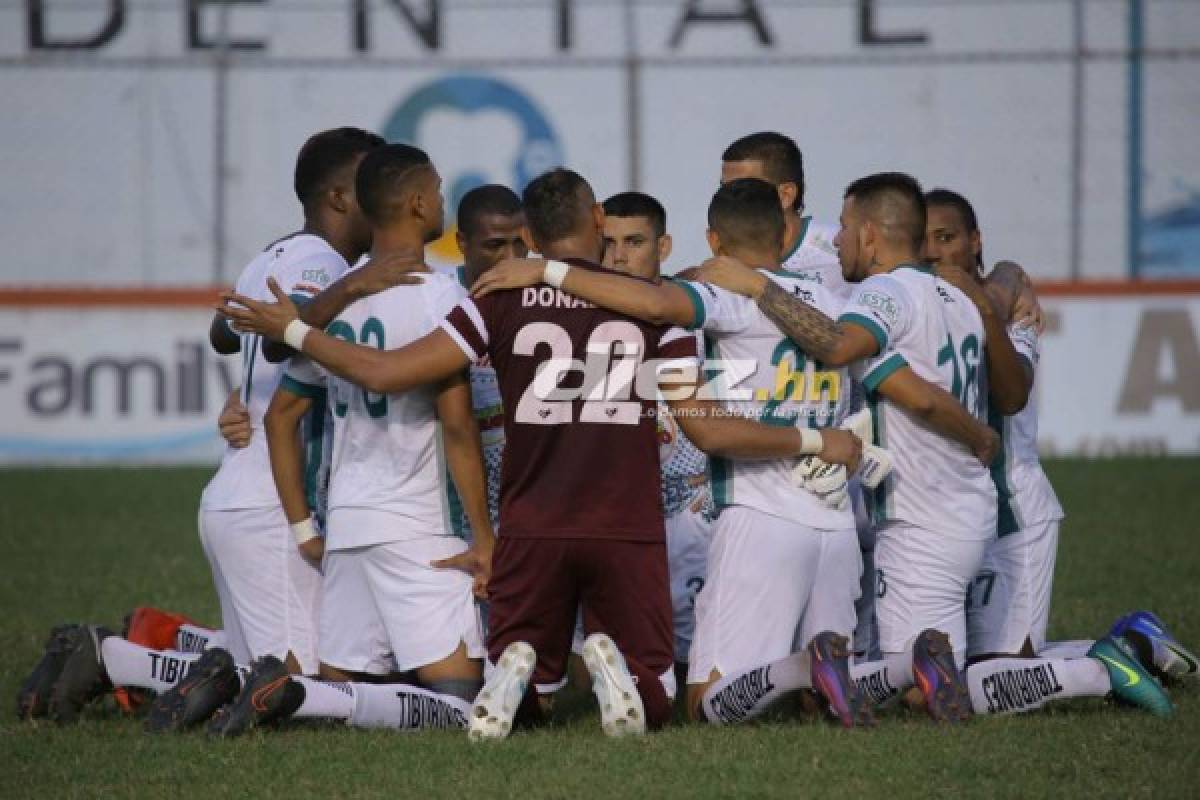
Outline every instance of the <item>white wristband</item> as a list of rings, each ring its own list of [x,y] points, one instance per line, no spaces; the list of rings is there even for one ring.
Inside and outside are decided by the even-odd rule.
[[[318,533],[315,526],[313,518],[311,516],[299,522],[288,525],[297,544],[302,545],[311,540],[318,537]]]
[[[554,260],[548,260],[545,265],[542,278],[544,282],[556,288],[561,288],[569,269],[569,265],[563,262]]]
[[[801,440],[801,455],[814,455],[819,453],[823,448],[823,436],[819,430],[804,428],[800,428]]]
[[[311,329],[311,327],[298,318],[288,323],[284,332],[284,342],[290,347],[297,351],[301,351],[304,338]]]

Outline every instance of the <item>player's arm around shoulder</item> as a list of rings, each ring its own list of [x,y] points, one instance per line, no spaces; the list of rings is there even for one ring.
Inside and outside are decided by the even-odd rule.
[[[232,321],[237,329],[261,334],[276,341],[282,341],[297,349],[333,373],[372,392],[389,394],[440,381],[463,369],[469,362],[466,354],[444,329],[440,328],[397,350],[383,350],[350,342],[314,329],[301,321],[295,304],[272,277],[267,284],[278,302],[264,303],[234,292],[224,293],[218,310]]]
[[[989,466],[996,456],[1000,444],[998,435],[989,427],[968,413],[952,394],[918,376],[898,354],[894,353],[882,361],[879,367],[863,380],[869,390],[875,391],[916,417],[933,430],[967,447],[985,466]]]
[[[446,380],[440,385],[436,400],[436,411],[442,426],[443,447],[451,477],[462,501],[473,535],[473,542],[468,550],[453,557],[432,563],[435,567],[461,569],[471,574],[474,580],[473,592],[481,599],[485,598],[494,542],[488,506],[486,481],[481,442],[477,422],[473,412],[469,382],[463,372]]]
[[[671,324],[696,327],[696,307],[693,299],[684,288],[669,280],[658,284],[607,270],[596,270],[573,267],[563,262],[540,259],[506,259],[483,274],[471,289],[472,296],[478,298],[501,290],[529,287],[544,283],[603,308],[656,324]]]

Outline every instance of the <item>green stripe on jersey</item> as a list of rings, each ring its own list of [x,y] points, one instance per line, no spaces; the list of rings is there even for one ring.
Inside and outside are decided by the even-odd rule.
[[[702,299],[696,290],[685,281],[675,281],[676,285],[680,286],[687,294],[692,306],[694,318],[692,324],[686,327],[692,329],[698,329],[703,327],[706,319],[705,307]]]
[[[998,512],[997,529],[997,536],[1011,535],[1022,529],[1014,498],[1014,494],[1008,482],[1008,466],[1007,441],[1004,416],[989,406],[988,415],[988,425],[999,434],[1001,442],[998,455],[990,467],[990,473],[997,492],[997,508]]]
[[[326,509],[319,508],[319,489],[318,482],[323,456],[324,435],[327,410],[325,395],[323,391],[318,396],[314,394],[312,404],[307,414],[307,440],[306,444],[304,486],[305,494],[310,511],[319,518],[323,520]]]
[[[874,524],[884,524],[894,515],[894,470],[871,492],[867,496],[870,500],[869,517]],[[886,449],[887,441],[880,395],[873,391],[869,391],[866,398],[872,421],[874,445]]]
[[[876,342],[878,348],[878,352],[882,353],[886,348],[888,337],[881,327],[875,321],[864,315],[852,312],[848,312],[841,315],[837,320],[839,324],[844,323],[849,323],[858,325],[866,330],[872,335]]]
[[[286,374],[281,377],[280,388],[294,395],[301,397],[314,399],[320,397],[323,401],[326,396],[326,389],[318,385],[303,383]]]
[[[790,252],[785,255],[782,262],[785,263],[793,257],[802,246],[806,238],[812,220],[811,216],[805,216],[801,218],[801,226],[794,244]]]
[[[878,365],[867,375],[862,380],[863,385],[868,392],[875,392],[881,383],[898,370],[908,365],[907,361],[898,353],[894,353]]]

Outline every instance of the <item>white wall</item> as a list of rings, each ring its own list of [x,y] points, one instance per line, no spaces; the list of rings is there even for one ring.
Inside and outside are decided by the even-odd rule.
[[[835,218],[843,185],[868,171],[903,168],[931,185],[956,187],[976,201],[991,255],[1018,259],[1042,277],[1067,277],[1069,266],[1072,5],[1069,0],[876,3],[878,32],[922,32],[922,45],[870,45],[860,42],[856,2],[758,2],[773,43],[764,47],[748,24],[690,24],[677,48],[669,43],[686,3],[639,1],[628,29],[620,2],[574,1],[570,48],[558,49],[557,2],[443,0],[437,50],[428,48],[388,2],[370,2],[368,49],[355,49],[352,4],[341,0],[271,1],[231,11],[231,35],[264,41],[262,51],[234,53],[229,82],[227,252],[219,277],[228,282],[261,245],[296,227],[299,213],[289,187],[295,151],[308,133],[348,123],[383,130],[395,109],[429,83],[465,74],[489,76],[513,88],[541,112],[564,162],[588,176],[602,195],[630,187],[627,56],[635,51],[640,65],[640,184],[666,203],[677,244],[676,268],[704,256],[703,213],[715,183],[721,149],[736,136],[764,127],[786,131],[799,141],[806,155],[809,208],[819,218]],[[188,48],[184,2],[128,0],[124,25],[109,43],[90,51],[34,50],[27,37],[27,3],[0,5],[0,172],[9,191],[0,196],[0,283],[205,284],[213,280],[214,86],[213,52]],[[1084,4],[1086,45],[1081,268],[1087,279],[1127,276],[1127,35],[1127,2],[1093,0]],[[1147,214],[1186,201],[1200,186],[1195,131],[1200,120],[1200,6],[1191,0],[1150,0],[1146,5],[1144,189]],[[511,110],[495,109],[450,115],[418,127],[419,143],[429,149],[451,185],[470,170],[500,182],[519,183],[506,137],[517,125]],[[106,18],[109,0],[47,0],[46,31],[57,38],[93,34]],[[216,8],[200,14],[207,37],[216,30]],[[408,0],[420,20],[430,3]],[[740,5],[709,1],[707,9]]]

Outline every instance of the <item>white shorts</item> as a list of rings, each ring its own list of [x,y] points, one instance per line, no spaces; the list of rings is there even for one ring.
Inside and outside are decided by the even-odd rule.
[[[968,636],[968,655],[973,657],[990,654],[1018,654],[1027,638],[1031,640],[1035,653],[1045,645],[1059,533],[1059,520],[1035,524],[1021,531],[998,538],[990,543],[985,553],[983,564],[968,593],[967,612]]]
[[[450,536],[430,536],[416,539],[327,552],[324,563],[325,574],[320,622],[319,654],[322,663],[342,670],[379,675],[412,670],[441,661],[465,642],[469,658],[485,657],[479,612],[473,597],[471,577],[460,570],[432,568],[430,562],[460,553],[468,547],[462,539]]]
[[[284,660],[289,652],[293,654],[305,674],[315,674],[317,667],[317,628],[321,591],[320,571],[300,555],[281,507],[227,511],[200,511],[198,522],[201,543],[209,562],[222,613],[222,627],[227,638],[225,646],[238,664],[247,664],[253,659],[269,654]]]
[[[708,579],[695,599],[696,629],[689,657],[688,683],[707,683],[713,670],[726,675],[774,661],[802,648],[818,633],[828,629],[849,637],[855,628],[855,602],[858,596],[861,559],[856,530],[822,531],[746,507],[736,506],[724,509],[716,522],[709,554]]]
[[[878,528],[874,556],[876,571],[876,598],[875,609],[881,652],[886,653],[905,653],[921,631],[930,628],[946,633],[951,641],[960,668],[964,663],[967,644],[965,604],[967,587],[979,571],[987,542],[955,539],[901,522],[893,522]]]

